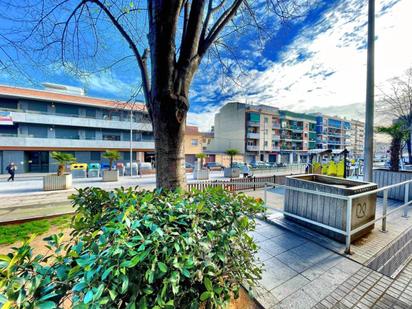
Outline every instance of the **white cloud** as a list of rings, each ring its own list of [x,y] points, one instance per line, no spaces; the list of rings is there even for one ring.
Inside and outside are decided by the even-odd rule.
[[[366,94],[366,51],[365,47],[367,35],[367,10],[366,1],[360,0],[343,1],[336,7],[324,14],[323,22],[313,27],[303,30],[301,34],[288,48],[282,55],[281,61],[269,65],[268,69],[263,72],[249,71],[247,76],[243,81],[243,88],[228,90],[235,94],[231,99],[235,100],[269,104],[277,107],[291,109],[297,111],[313,110],[317,107],[336,106],[341,106],[357,102],[364,102]],[[412,0],[377,0],[376,5],[376,28],[375,33],[377,37],[375,44],[375,84],[381,86],[392,77],[402,75],[406,69],[412,65],[412,42],[409,38],[412,27],[412,20],[409,15],[412,10]],[[204,120],[208,117],[213,118],[213,113],[208,112],[189,115],[189,119],[196,117],[206,123],[210,123],[212,119]],[[303,52],[308,56],[303,60],[297,57]]]

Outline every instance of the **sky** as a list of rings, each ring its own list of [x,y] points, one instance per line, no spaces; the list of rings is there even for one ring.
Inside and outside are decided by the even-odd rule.
[[[365,101],[366,88],[367,4],[367,0],[318,0],[316,6],[303,17],[285,24],[274,24],[271,35],[258,41],[255,34],[249,33],[240,38],[232,37],[228,39],[228,44],[236,44],[236,56],[241,66],[236,65],[235,58],[231,53],[222,51],[223,56],[229,65],[228,76],[216,73],[220,63],[204,62],[196,75],[191,88],[190,97],[191,105],[187,123],[197,125],[204,131],[209,130],[213,123],[214,115],[223,104],[230,101],[236,101],[254,104],[265,104],[299,112],[325,110],[332,114],[362,119],[361,112],[353,113],[354,107],[360,112]],[[391,78],[402,75],[408,67],[412,67],[412,41],[410,37],[412,26],[412,0],[376,0],[375,82],[379,90],[387,87]],[[137,69],[130,58],[117,67],[109,70],[78,75],[73,74],[69,67],[63,67],[47,65],[42,69],[24,68],[30,80],[20,78],[0,70],[0,83],[25,87],[40,88],[42,82],[52,82],[84,87],[89,95],[98,97],[127,100],[136,89],[140,79]],[[117,56],[117,51],[113,50],[107,56]]]

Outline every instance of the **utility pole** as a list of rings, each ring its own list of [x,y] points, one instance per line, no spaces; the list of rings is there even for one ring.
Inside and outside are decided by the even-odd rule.
[[[373,139],[374,127],[373,129],[374,121],[374,51],[375,29],[375,0],[369,0],[368,9],[368,38],[367,61],[367,76],[366,99],[365,126],[364,147],[365,145],[364,156],[364,180],[370,182],[373,180]]]

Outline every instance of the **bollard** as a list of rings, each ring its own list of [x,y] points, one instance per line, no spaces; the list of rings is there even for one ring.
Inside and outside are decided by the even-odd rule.
[[[388,195],[388,189],[385,189],[383,193],[383,209],[382,216],[383,214],[382,223],[382,232],[387,232],[386,226],[387,218],[386,216],[387,214]]]
[[[352,206],[352,200],[350,197],[347,201],[346,223],[346,242],[345,253],[347,254],[351,254],[350,250],[351,240],[351,224]]]
[[[409,202],[409,183],[405,185],[405,195],[404,200],[405,204]],[[410,206],[405,206],[403,212],[403,216],[401,217],[407,218],[408,216],[408,207]]]

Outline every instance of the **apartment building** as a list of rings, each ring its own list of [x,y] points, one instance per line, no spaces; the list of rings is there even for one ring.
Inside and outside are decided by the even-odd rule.
[[[133,159],[149,162],[154,161],[154,146],[152,128],[147,111],[142,103],[137,103],[133,105],[85,96],[81,89],[49,84],[45,90],[26,89],[6,86],[0,86],[0,167],[3,174],[7,164],[12,161],[17,164],[18,172],[48,172],[55,171],[57,166],[49,154],[53,151],[63,151],[71,153],[77,158],[78,162],[86,163],[104,161],[101,155],[107,149],[113,149],[121,152],[121,161],[126,162],[130,161],[130,143],[132,143]],[[130,129],[132,129],[132,141],[130,141]]]
[[[358,120],[353,120],[352,118],[351,123],[351,127],[350,146],[348,149],[354,157],[358,158],[359,157],[363,157],[364,151],[364,138],[365,126],[364,122],[362,122]]]
[[[306,162],[308,155],[308,151],[316,148],[316,116],[283,110],[280,113],[281,128],[280,131],[280,154],[281,158],[277,161],[286,162]]]
[[[215,116],[214,135],[214,139],[207,148],[208,152],[222,152],[230,148],[238,149],[243,156],[246,162],[258,161],[277,162],[298,162],[306,160],[308,151],[316,147],[316,116],[280,110],[274,107],[263,105],[252,105],[236,102],[230,102],[223,106]]]
[[[316,122],[317,144],[317,149],[344,149],[350,146],[351,127],[351,123],[345,119],[335,116],[333,117],[321,114],[316,114]]]

